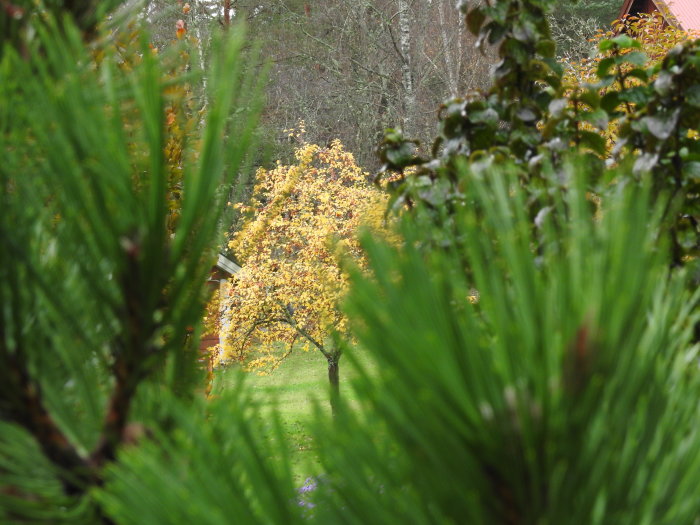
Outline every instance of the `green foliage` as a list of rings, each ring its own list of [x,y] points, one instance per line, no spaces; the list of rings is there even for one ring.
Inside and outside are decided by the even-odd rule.
[[[528,204],[532,219],[551,204],[543,193],[547,167],[551,165],[559,169],[569,152],[586,153],[585,163],[591,173],[603,173],[603,160],[622,162],[633,158],[636,168],[615,181],[637,180],[641,173],[653,172],[656,194],[666,191],[675,194],[664,215],[663,226],[673,239],[673,263],[677,265],[697,256],[700,234],[697,200],[698,124],[700,117],[697,92],[699,84],[700,41],[689,41],[674,49],[658,64],[650,65],[638,42],[624,34],[600,41],[599,48],[601,55],[595,83],[567,85],[562,65],[554,59],[555,50],[544,16],[549,2],[514,0],[510,2],[488,2],[470,7],[463,5],[467,25],[482,43],[497,44],[501,61],[495,71],[493,85],[489,91],[464,99],[454,99],[444,104],[440,116],[441,132],[434,144],[431,158],[423,159],[414,154],[415,148],[398,133],[390,129],[379,149],[385,171],[401,173],[395,200],[396,206],[421,201],[434,207],[447,203],[454,207],[465,203],[462,189],[457,183],[458,165],[465,160],[470,163],[499,162],[504,159],[514,159],[531,194]],[[611,151],[604,134],[612,126],[619,126],[619,136]],[[592,176],[591,191],[604,192],[606,181]],[[405,177],[404,170],[413,165],[412,176]]]
[[[109,47],[98,61],[74,24],[36,21],[37,38],[21,50],[7,43],[0,55],[0,98],[15,103],[0,105],[0,239],[0,522],[231,523],[458,523],[510,524],[615,523],[694,524],[700,515],[700,465],[698,345],[692,345],[699,296],[690,293],[686,269],[678,269],[681,223],[694,215],[699,43],[687,43],[650,69],[630,37],[604,40],[597,85],[566,87],[545,22],[549,1],[509,0],[465,8],[468,26],[484,42],[498,43],[501,60],[492,89],[482,97],[450,102],[443,110],[441,135],[430,159],[419,158],[415,145],[389,133],[381,151],[388,168],[415,170],[398,181],[397,200],[412,207],[401,219],[403,241],[392,244],[365,238],[369,275],[357,269],[345,308],[355,335],[374,362],[358,371],[355,408],[343,403],[332,422],[319,414],[316,436],[326,474],[297,491],[280,422],[261,422],[243,383],[208,404],[195,397],[197,342],[211,257],[229,184],[243,165],[259,106],[257,78],[245,76],[244,33],[230,30],[232,39],[215,47],[207,82],[211,92],[200,144],[183,143],[181,211],[173,226],[168,224],[167,90],[186,78],[165,79],[160,60],[143,42],[141,60],[125,71]],[[620,138],[611,160],[597,130],[617,121]],[[604,170],[604,158],[619,167]]]
[[[162,405],[176,431],[157,431],[138,446],[125,449],[96,496],[116,523],[169,523],[183,517],[201,523],[229,523],[232,515],[244,523],[424,523],[469,521],[475,523],[693,523],[700,512],[696,493],[700,438],[697,427],[700,380],[696,369],[697,347],[690,345],[698,297],[687,292],[683,273],[670,273],[665,249],[657,237],[660,209],[651,204],[651,183],[619,189],[596,210],[589,203],[580,173],[571,169],[572,185],[566,192],[552,187],[554,207],[541,224],[547,242],[541,253],[532,253],[533,236],[515,170],[494,169],[488,177],[462,172],[471,182],[467,195],[474,206],[461,208],[454,216],[459,234],[448,247],[425,251],[421,242],[435,226],[407,215],[403,221],[404,244],[398,247],[365,238],[372,275],[357,271],[346,308],[361,342],[371,356],[369,370],[361,364],[355,387],[360,408],[345,407],[332,422],[320,421],[315,432],[326,474],[305,485],[310,492],[295,491],[285,439],[278,422],[260,423],[259,406],[246,395],[246,384],[238,384],[205,411],[164,395]],[[475,287],[481,299],[469,301]]]
[[[655,186],[659,189],[672,190],[679,219],[674,221],[672,228],[674,243],[674,261],[677,265],[689,256],[694,259],[700,255],[698,220],[700,216],[700,143],[697,138],[700,119],[700,41],[694,41],[673,48],[662,62],[649,70],[633,70],[626,74],[649,81],[643,85],[607,95],[606,103],[612,108],[616,103],[633,103],[639,109],[622,120],[617,148],[639,153],[635,163],[635,173],[653,171]],[[603,82],[608,81],[609,75],[601,77]]]
[[[4,0],[0,6],[0,40],[26,52],[28,41],[33,40],[35,36],[33,26],[38,18],[46,16],[54,16],[60,18],[67,14],[79,29],[86,34],[94,34],[98,23],[112,10],[124,2],[121,0]]]
[[[546,243],[540,253],[532,253],[533,235],[525,204],[528,195],[519,185],[516,169],[493,169],[488,177],[464,170],[461,175],[471,181],[466,195],[472,204],[453,214],[459,234],[448,247],[425,250],[421,242],[435,227],[431,221],[404,216],[402,229],[406,242],[399,247],[365,237],[372,275],[357,270],[346,309],[371,363],[360,363],[355,385],[358,409],[345,405],[331,423],[321,416],[314,432],[326,473],[295,491],[285,437],[278,420],[260,421],[260,406],[246,394],[246,383],[236,385],[205,409],[163,396],[162,409],[173,422],[174,432],[157,431],[138,446],[126,448],[108,471],[105,484],[96,497],[116,523],[168,523],[183,518],[200,523],[230,523],[232,515],[244,523],[445,523],[630,523],[693,524],[700,512],[696,493],[699,452],[697,346],[691,345],[698,295],[687,292],[684,273],[669,271],[667,252],[657,235],[661,206],[653,206],[649,179],[610,194],[598,209],[591,207],[580,171],[570,168],[570,189],[552,188],[554,207],[540,223]],[[469,300],[477,288],[479,301]]]
[[[186,400],[197,383],[198,336],[206,297],[206,285],[228,190],[242,169],[259,109],[259,80],[243,74],[246,62],[241,50],[246,43],[243,29],[217,45],[208,78],[211,94],[195,155],[184,155],[180,220],[169,229],[166,103],[168,90],[189,79],[184,75],[166,80],[160,61],[143,38],[140,60],[126,70],[112,45],[105,45],[99,61],[94,60],[95,50],[85,46],[80,30],[67,20],[59,24],[49,17],[33,26],[38,35],[21,56],[8,42],[4,45],[0,67],[0,97],[14,102],[0,107],[0,143],[5,154],[0,170],[0,236],[3,240],[0,267],[0,415],[4,422],[0,435],[0,482],[5,500],[0,511],[0,521],[13,520],[97,520],[87,498],[90,487],[101,483],[104,465],[114,460],[138,413],[150,426],[170,425],[169,418],[159,412],[159,384]],[[24,469],[29,452],[42,451],[33,477]],[[5,446],[17,434],[23,438]]]
[[[246,392],[239,383],[232,391],[197,411],[171,400],[165,403],[178,429],[174,432],[158,434],[141,447],[125,450],[118,464],[108,470],[106,486],[97,495],[110,517],[119,523],[170,524],[176,522],[204,524],[225,524],[233,521],[249,524],[277,523],[284,524],[300,522],[300,508],[290,500],[295,493],[288,461],[270,461],[271,457],[286,457],[285,441],[265,440],[264,435],[270,428],[257,417],[260,407]],[[275,434],[281,436],[278,422]]]
[[[421,249],[421,242],[432,227],[404,218],[405,245],[399,250],[365,238],[373,272],[369,278],[357,273],[347,306],[360,341],[372,355],[381,374],[365,374],[356,383],[362,409],[358,415],[348,409],[322,444],[324,461],[331,478],[319,489],[318,516],[320,523],[482,523],[487,524],[694,523],[700,510],[696,495],[700,441],[697,426],[700,379],[694,364],[698,348],[690,346],[697,297],[689,298],[682,275],[670,276],[664,251],[657,239],[659,209],[651,214],[650,184],[618,191],[603,204],[601,220],[595,217],[580,176],[574,170],[568,191],[553,189],[554,208],[541,225],[547,242],[541,253],[533,253],[533,236],[525,210],[527,193],[518,187],[517,170],[496,168],[481,175],[462,168],[461,175],[469,180],[466,198],[472,204],[454,212],[456,237],[448,248]],[[480,293],[478,303],[468,300],[474,287]]]

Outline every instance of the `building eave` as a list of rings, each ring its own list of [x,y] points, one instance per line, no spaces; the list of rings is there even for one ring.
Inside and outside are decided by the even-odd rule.
[[[240,266],[221,254],[219,254],[217,260],[216,267],[232,276],[237,273],[241,270]]]
[[[631,8],[634,1],[635,0],[625,0],[620,10],[618,17],[618,19],[621,19],[629,13],[630,8]]]
[[[651,1],[667,23],[682,30],[686,30],[679,21],[677,17],[665,0],[651,0]],[[618,19],[621,19],[629,14],[629,12],[633,5],[635,0],[625,0],[620,10]]]

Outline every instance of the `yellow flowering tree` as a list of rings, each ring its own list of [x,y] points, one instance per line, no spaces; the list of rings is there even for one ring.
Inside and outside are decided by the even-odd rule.
[[[219,357],[224,361],[236,360],[244,363],[247,368],[264,372],[272,370],[297,347],[318,350],[327,359],[329,380],[334,394],[338,391],[341,350],[331,337],[334,332],[346,335],[348,322],[336,306],[347,287],[346,276],[339,264],[339,257],[350,257],[363,266],[362,254],[355,236],[360,225],[379,222],[377,211],[386,208],[384,193],[369,181],[369,175],[357,165],[353,156],[336,140],[327,147],[304,143],[295,152],[296,163],[289,165],[279,164],[272,170],[259,169],[251,204],[241,208],[250,217],[229,244],[242,265],[242,271],[233,277],[229,294],[222,299],[227,316]]]

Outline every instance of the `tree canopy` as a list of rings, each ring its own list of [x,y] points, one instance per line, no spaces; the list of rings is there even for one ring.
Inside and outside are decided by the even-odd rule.
[[[295,152],[296,163],[292,165],[277,164],[276,168],[258,170],[256,187],[250,205],[240,207],[250,217],[229,244],[243,269],[231,279],[229,293],[223,297],[226,328],[220,356],[224,360],[244,360],[250,369],[273,369],[296,347],[320,351],[328,361],[330,382],[337,385],[338,362],[342,351],[330,339],[334,332],[349,337],[346,317],[337,306],[347,287],[347,276],[341,267],[340,258],[348,258],[362,266],[363,258],[357,238],[360,226],[378,226],[383,213],[385,197],[382,191],[371,184],[369,175],[357,165],[353,156],[337,140],[325,147],[303,142]]]

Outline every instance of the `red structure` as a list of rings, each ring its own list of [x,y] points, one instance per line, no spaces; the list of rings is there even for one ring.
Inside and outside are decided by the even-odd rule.
[[[700,31],[700,0],[624,0],[623,4],[620,11],[619,18],[629,15],[636,15],[646,13],[660,12],[668,24],[672,25],[686,31]]]

